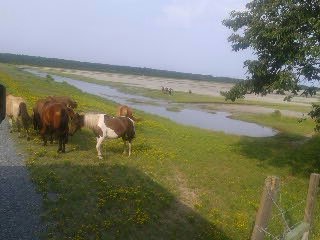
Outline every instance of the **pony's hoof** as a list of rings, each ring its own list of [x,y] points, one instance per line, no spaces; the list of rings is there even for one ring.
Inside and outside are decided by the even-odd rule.
[[[59,149],[58,148],[57,153],[61,153],[62,151],[63,150]]]
[[[103,158],[100,154],[98,157],[101,161]]]

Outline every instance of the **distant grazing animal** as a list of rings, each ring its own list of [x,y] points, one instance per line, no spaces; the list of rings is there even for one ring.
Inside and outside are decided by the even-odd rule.
[[[65,145],[68,141],[69,123],[69,117],[68,113],[70,110],[64,104],[55,102],[50,102],[52,103],[45,104],[42,110],[41,117],[42,126],[40,133],[43,139],[44,145],[45,147],[47,144],[47,140],[46,136],[48,135],[50,136],[55,135],[59,141],[59,145],[58,152],[65,152]]]
[[[32,122],[32,119],[28,113],[26,104],[22,97],[16,97],[10,94],[9,93],[6,97],[6,115],[8,116],[10,125],[10,132],[12,132],[13,122],[16,122],[19,134],[20,137],[21,133],[20,135],[21,123],[26,132],[27,138],[27,140],[30,140],[29,132],[29,128]]]
[[[50,96],[46,98],[38,100],[33,108],[34,117],[33,120],[34,130],[40,131],[41,127],[41,116],[43,107],[47,104],[48,104],[52,102],[56,102],[61,103],[70,109],[70,108],[73,109],[77,107],[77,102],[76,102],[69,97],[63,96]],[[69,113],[73,113],[73,111],[69,111]]]
[[[135,135],[135,125],[133,120],[128,117],[112,117],[105,114],[88,114],[80,115],[76,113],[74,117],[71,121],[70,130],[69,132],[71,136],[79,129],[83,127],[89,128],[95,133],[97,141],[96,147],[98,154],[99,159],[102,159],[101,149],[101,145],[105,138],[110,139],[116,139],[122,137],[124,144],[124,149],[123,153],[126,154],[126,144],[128,141],[128,155],[131,156],[131,143]]]
[[[133,120],[136,121],[136,119],[133,115],[133,110],[129,107],[125,105],[122,105],[118,107],[117,116],[120,116],[118,117],[123,116],[128,117]]]
[[[172,95],[173,93],[173,89],[171,88],[161,86],[161,91],[166,94]]]

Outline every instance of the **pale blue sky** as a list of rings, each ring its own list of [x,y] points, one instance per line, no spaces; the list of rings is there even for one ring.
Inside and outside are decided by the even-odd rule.
[[[243,9],[247,0],[227,0],[221,1],[207,0],[54,0],[0,0],[0,52],[4,52],[49,57],[131,66],[146,67],[195,73],[210,74],[214,76],[244,77],[243,61],[248,58],[253,58],[249,52],[232,52],[230,44],[227,39],[231,32],[221,24],[222,19],[228,17],[229,11]]]

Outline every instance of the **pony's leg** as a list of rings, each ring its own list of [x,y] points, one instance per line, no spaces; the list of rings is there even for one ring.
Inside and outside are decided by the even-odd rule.
[[[62,153],[65,153],[65,136],[63,136],[62,139]]]
[[[27,136],[27,141],[30,141],[29,129],[27,128],[25,129]]]
[[[47,144],[47,140],[45,135],[42,136],[43,142],[43,146],[46,146]]]
[[[65,145],[68,141],[68,134],[66,134],[63,136],[62,147],[62,152],[65,153]]]
[[[9,122],[9,130],[11,134],[13,131],[13,120],[10,116],[8,120]]]
[[[131,141],[129,141],[128,143],[129,149],[129,153],[128,155],[130,158],[131,154]]]
[[[37,114],[34,114],[33,121],[33,126],[35,131],[39,130],[38,129],[37,118],[38,120]]]
[[[98,157],[99,159],[103,159],[101,152],[101,145],[103,141],[103,140],[106,138],[102,136],[102,137],[97,138],[97,143],[96,148],[98,153]]]
[[[123,141],[124,145],[123,150],[123,154],[126,154],[126,140],[124,138]]]
[[[41,130],[40,133],[42,137],[43,141],[43,146],[46,146],[47,144],[46,133],[46,129],[45,125],[44,125]]]
[[[63,151],[62,144],[63,139],[62,141],[63,137],[61,136],[59,136],[59,145],[57,153],[58,152],[62,152]]]
[[[20,120],[18,117],[16,123],[17,124],[18,132],[18,137],[21,137],[21,125]]]

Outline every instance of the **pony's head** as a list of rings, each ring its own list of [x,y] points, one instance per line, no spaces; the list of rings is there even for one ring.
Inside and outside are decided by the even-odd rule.
[[[69,128],[69,133],[71,136],[82,127],[84,126],[84,115],[81,115],[77,113],[75,113],[73,117],[72,116]]]
[[[77,108],[78,105],[77,102],[71,99],[68,99],[67,105],[68,107],[73,109]]]

